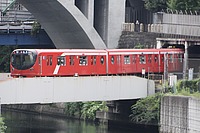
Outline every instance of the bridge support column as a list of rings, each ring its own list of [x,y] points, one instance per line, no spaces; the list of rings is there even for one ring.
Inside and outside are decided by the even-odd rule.
[[[126,0],[109,0],[108,3],[108,22],[107,37],[107,41],[106,43],[108,48],[116,48],[118,46],[118,42],[121,34],[122,28],[121,30],[122,25],[125,21],[125,6]]]
[[[92,26],[93,26],[94,14],[94,0],[75,0],[75,4],[79,9],[85,16],[89,21],[91,25]]]
[[[188,43],[186,40],[184,45],[185,45],[184,61],[183,68],[183,79],[186,79],[187,72],[188,66]]]

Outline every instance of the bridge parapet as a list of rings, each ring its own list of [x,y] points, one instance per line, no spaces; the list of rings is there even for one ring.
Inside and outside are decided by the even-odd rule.
[[[136,99],[143,98],[147,96],[155,93],[155,85],[153,81],[133,76],[89,76],[85,77],[48,77],[26,78],[13,78],[5,80],[0,80],[0,92],[1,104],[21,104],[44,103],[52,103],[67,102],[90,101],[108,101],[115,100]]]

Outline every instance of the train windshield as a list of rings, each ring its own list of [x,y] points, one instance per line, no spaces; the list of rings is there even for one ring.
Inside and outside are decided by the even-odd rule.
[[[15,69],[22,70],[28,69],[32,67],[35,63],[37,56],[36,52],[35,51],[21,50],[18,50],[14,51],[11,55],[11,64]]]

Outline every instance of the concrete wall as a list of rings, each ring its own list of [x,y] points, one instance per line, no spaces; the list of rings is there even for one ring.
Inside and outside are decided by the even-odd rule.
[[[155,92],[155,86],[154,82],[150,82],[146,79],[133,76],[88,76],[84,77],[47,77],[25,78],[9,78],[5,80],[0,80],[0,92],[1,104],[20,104],[25,103],[29,104],[34,103],[53,103],[66,102],[89,101],[103,101],[133,99],[143,98]]]
[[[161,127],[160,128],[160,132],[163,133],[199,133],[200,131],[200,109],[199,111],[200,105],[200,99],[192,98],[193,97],[177,96],[164,96],[161,102],[160,122]]]
[[[190,15],[182,14],[177,14],[159,13],[155,13],[154,16],[154,23],[157,24],[161,24],[161,33],[174,34],[186,35],[193,36],[200,36],[200,26],[199,28],[200,23],[200,19],[199,15],[194,15],[188,14]]]

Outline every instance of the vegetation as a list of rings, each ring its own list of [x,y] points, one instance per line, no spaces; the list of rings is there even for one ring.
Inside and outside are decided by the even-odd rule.
[[[7,128],[5,125],[3,117],[0,117],[0,133],[5,133],[5,132]]]
[[[16,46],[0,46],[0,72],[10,72],[10,63],[9,65],[10,61],[10,55],[12,51],[16,48],[18,47]]]
[[[67,116],[72,117],[76,117],[80,118],[81,116],[81,111],[83,104],[82,102],[74,102],[76,103],[70,102],[72,103],[65,103],[65,112]]]
[[[145,0],[145,5],[146,9],[150,10],[154,12],[163,11],[161,10],[169,9],[173,11],[177,10],[180,11],[180,10],[185,11],[200,11],[200,2],[195,0]]]
[[[85,119],[95,120],[96,116],[96,111],[108,111],[108,107],[107,107],[105,102],[87,102],[83,104],[83,107],[81,112],[82,114],[82,118]]]
[[[131,121],[136,123],[153,124],[157,124],[159,122],[159,118],[160,102],[163,95],[162,93],[156,93],[156,94],[152,96],[148,96],[147,98],[142,99],[138,101],[137,102],[137,103],[131,106],[131,110],[132,114],[130,115]]]
[[[130,116],[132,122],[147,124],[158,124],[159,122],[160,110],[160,106],[161,98],[165,95],[178,95],[191,96],[195,97],[200,98],[200,77],[199,79],[195,79],[190,81],[185,80],[181,80],[177,82],[176,89],[178,89],[174,92],[170,87],[166,94],[158,93],[157,92],[154,96],[150,96],[143,99],[137,101],[137,103],[131,106],[131,110],[132,114]]]
[[[164,9],[168,9],[167,8],[166,0],[145,0],[145,5],[146,9],[151,11],[154,12],[158,12]]]
[[[108,109],[108,107],[107,107],[105,102],[78,102],[76,103],[66,103],[65,106],[65,111],[67,115],[67,116],[72,117],[76,117],[89,120],[95,120],[96,112],[97,111],[107,111]]]
[[[39,32],[41,28],[41,27],[40,23],[35,21],[33,24],[31,31],[31,35],[36,35],[38,32],[39,34]]]

